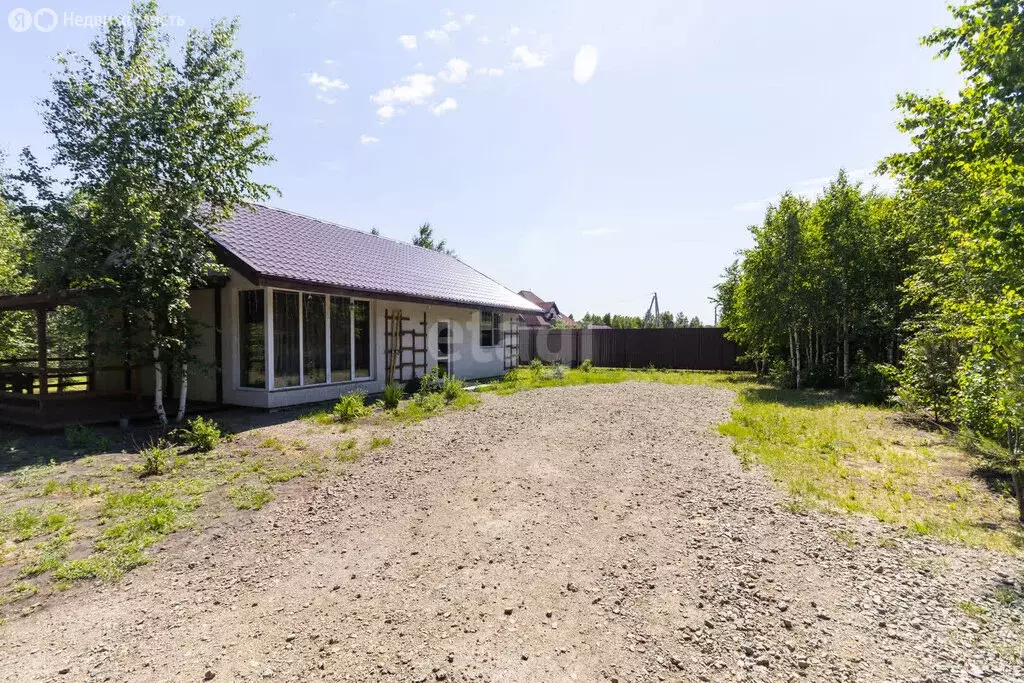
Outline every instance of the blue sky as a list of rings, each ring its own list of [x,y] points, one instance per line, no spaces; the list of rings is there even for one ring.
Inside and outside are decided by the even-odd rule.
[[[529,288],[578,316],[588,311],[642,314],[655,290],[664,309],[712,318],[711,288],[736,251],[749,245],[748,225],[760,220],[766,201],[788,188],[812,194],[842,165],[864,180],[883,155],[907,145],[894,126],[893,97],[902,90],[954,93],[958,84],[955,65],[934,60],[918,38],[949,19],[942,0],[781,1],[645,0],[520,0],[502,3],[443,0],[327,0],[309,2],[163,1],[162,11],[203,27],[216,17],[237,16],[261,119],[270,124],[277,163],[258,174],[282,190],[277,206],[406,240],[428,219],[462,259],[515,290]],[[46,94],[56,51],[85,48],[95,30],[65,24],[65,16],[123,14],[126,2],[85,0],[41,5],[19,0],[3,10],[52,8],[59,19],[53,31],[1,29],[0,62],[5,65],[5,100],[0,112],[0,144],[12,153],[28,144],[41,153],[47,144],[37,112],[38,100]]]

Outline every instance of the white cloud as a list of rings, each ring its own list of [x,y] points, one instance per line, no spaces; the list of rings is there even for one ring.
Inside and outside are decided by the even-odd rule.
[[[399,36],[398,40],[406,50],[413,50],[417,48],[417,37],[414,35],[409,35],[408,34]]]
[[[313,86],[324,92],[332,90],[346,90],[349,86],[340,79],[332,79],[326,76],[313,72],[308,78],[308,83]]]
[[[379,139],[376,137],[364,134],[359,137],[360,143],[364,145],[371,144],[379,142]]]
[[[516,36],[520,34],[521,30],[518,25],[511,25],[508,31],[508,36]]]
[[[472,24],[476,17],[474,14],[464,14],[463,17],[463,23],[467,26]]]
[[[461,27],[459,23],[455,21],[450,21],[443,25],[442,28],[445,32],[451,33],[460,31]]]
[[[454,110],[458,107],[457,102],[453,97],[447,97],[440,104],[432,108],[432,111],[435,116],[439,116],[448,111]]]
[[[337,102],[337,98],[329,97],[323,94],[317,93],[315,97],[319,101],[329,105],[333,105]]]
[[[328,58],[324,60],[324,64],[327,65],[332,65],[337,64],[336,60]]]
[[[484,35],[485,36],[480,36],[477,40],[478,43],[483,44],[485,45],[490,43],[490,39],[488,36]]]
[[[390,105],[384,105],[377,109],[377,116],[384,120],[388,120],[394,117],[397,112],[394,106]]]
[[[504,70],[500,68],[490,68],[483,67],[475,69],[476,74],[485,76],[494,77],[498,77],[503,76]]]
[[[591,45],[583,45],[574,58],[573,77],[576,82],[581,85],[587,83],[593,76],[596,70],[599,54],[597,48]]]
[[[536,68],[544,66],[545,62],[545,56],[531,51],[526,45],[519,45],[513,51],[513,62],[517,65],[526,68]]]
[[[602,228],[597,228],[582,230],[580,234],[583,236],[603,236],[617,233],[618,229],[610,227],[600,227]]]
[[[415,105],[422,104],[426,98],[432,95],[435,90],[435,76],[418,73],[403,78],[402,84],[397,84],[389,88],[382,89],[370,98],[377,105],[402,104],[410,104]]]
[[[470,66],[464,59],[452,58],[446,64],[445,69],[440,72],[439,76],[443,81],[453,84],[458,84],[463,82],[467,79]]]
[[[425,31],[423,35],[426,39],[439,43],[447,42],[449,40],[449,36],[446,31],[438,29],[432,29]]]

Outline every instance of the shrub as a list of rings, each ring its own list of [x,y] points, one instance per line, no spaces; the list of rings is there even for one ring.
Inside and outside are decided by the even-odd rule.
[[[143,477],[158,475],[166,471],[169,463],[172,462],[175,452],[173,448],[166,441],[159,441],[141,450],[139,455],[142,459],[142,468],[140,474]]]
[[[529,369],[533,374],[535,378],[539,378],[544,368],[543,362],[538,358],[534,358],[529,365]]]
[[[416,394],[420,391],[422,386],[420,378],[414,376],[410,380],[406,381],[404,388],[405,394],[411,396]]]
[[[507,371],[502,378],[502,382],[508,384],[516,384],[519,380],[519,373],[518,368],[512,368]]]
[[[852,369],[853,389],[858,400],[864,403],[883,404],[889,400],[893,392],[893,387],[886,374],[887,369],[881,365],[867,362],[859,353],[858,361]]]
[[[566,369],[564,365],[560,362],[555,362],[552,366],[551,372],[551,376],[555,379],[563,379],[566,373]]]
[[[383,404],[385,409],[389,410],[393,410],[397,408],[403,396],[403,391],[400,385],[393,383],[389,383],[384,387],[383,398]]]
[[[443,380],[441,392],[446,402],[451,402],[460,397],[465,391],[463,382],[452,375],[446,375]]]
[[[336,419],[342,422],[350,422],[360,417],[364,417],[370,413],[370,408],[365,405],[366,393],[361,391],[355,391],[341,396],[339,400],[333,409],[333,413]]]
[[[210,419],[206,419],[198,415],[187,423],[187,428],[179,431],[179,438],[189,449],[204,452],[208,452],[214,449],[219,443],[222,437],[222,433],[217,423]]]
[[[420,392],[425,393],[438,393],[443,390],[445,375],[440,366],[436,366],[426,373],[420,381]]]
[[[583,360],[579,367],[580,370],[586,373],[591,372],[593,368],[593,364],[590,358]]]

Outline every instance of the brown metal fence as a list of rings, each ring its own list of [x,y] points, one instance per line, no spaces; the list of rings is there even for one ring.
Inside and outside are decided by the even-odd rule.
[[[618,329],[554,330],[523,327],[520,338],[520,362],[525,364],[536,358],[548,363],[557,361],[573,367],[588,358],[595,366],[621,368],[642,368],[651,366],[668,369],[729,370],[738,368],[737,358],[742,354],[739,347],[724,336],[725,328]]]

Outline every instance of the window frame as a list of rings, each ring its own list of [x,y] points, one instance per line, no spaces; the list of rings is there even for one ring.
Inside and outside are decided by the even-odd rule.
[[[237,389],[242,391],[265,392],[270,388],[270,380],[269,369],[272,364],[272,360],[267,353],[271,346],[267,334],[269,321],[268,316],[268,290],[264,288],[244,288],[236,290],[233,304],[236,309],[236,333],[234,341],[237,362],[235,363],[237,371],[236,381]],[[241,299],[244,294],[259,292],[263,298],[262,304],[263,310],[263,334],[264,338],[263,349],[263,386],[246,385],[242,384],[245,371],[242,364],[243,359],[242,346],[242,310]]]
[[[480,333],[478,339],[480,348],[497,348],[503,346],[504,342],[503,320],[502,319],[503,314],[499,311],[482,309],[480,312]],[[489,327],[485,329],[484,322],[484,316],[490,316],[491,322]],[[490,343],[484,343],[484,336],[485,332],[490,332]]]
[[[239,391],[285,392],[336,385],[355,384],[376,381],[376,361],[374,351],[376,345],[374,309],[373,302],[370,298],[328,294],[295,289],[275,287],[266,287],[259,290],[264,292],[265,302],[264,306],[267,368],[266,373],[266,388],[241,387],[241,354],[236,352],[238,372],[236,387]],[[331,335],[331,299],[347,299],[350,306],[356,302],[366,302],[368,310],[368,335],[369,375],[359,378],[355,374],[355,315],[349,316],[349,353],[350,357],[349,380],[332,380]],[[300,303],[300,322],[298,346],[299,352],[299,384],[285,387],[275,387],[273,352],[274,318],[273,292],[298,293]],[[303,297],[308,294],[325,297],[325,382],[304,384],[305,344],[303,318]],[[240,341],[240,315],[235,321],[238,331],[235,341],[236,350]],[[241,291],[255,291],[251,287]]]

